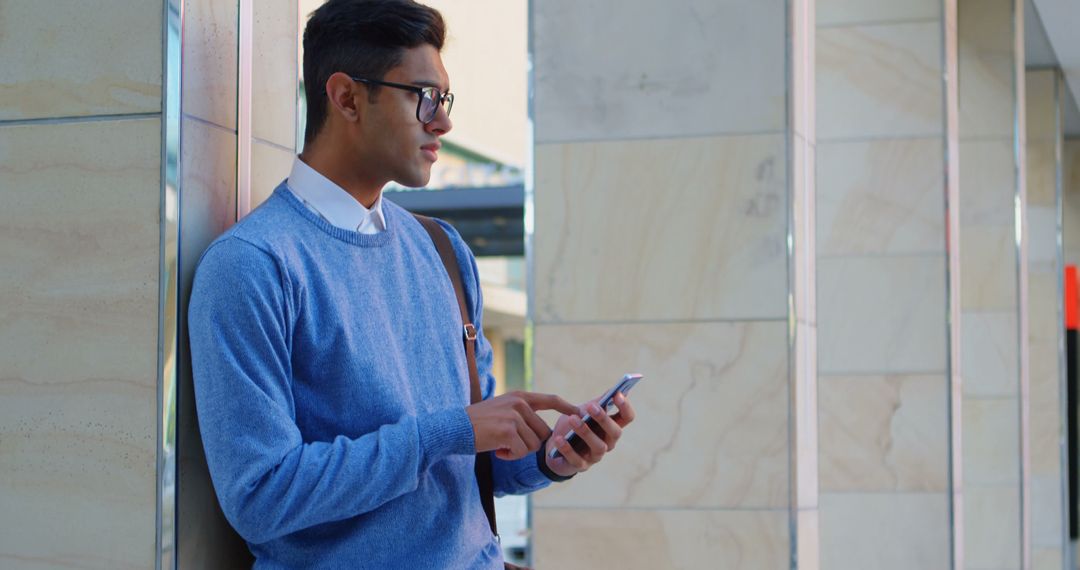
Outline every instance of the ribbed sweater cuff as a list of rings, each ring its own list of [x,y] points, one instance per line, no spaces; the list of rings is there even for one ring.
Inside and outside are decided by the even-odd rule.
[[[417,421],[421,447],[429,465],[438,461],[450,455],[470,455],[475,453],[475,439],[471,422],[464,408],[452,408],[417,417]]]
[[[545,482],[562,482],[573,478],[575,474],[568,476],[562,476],[557,474],[551,470],[546,461],[545,452],[547,448],[547,441],[545,441],[535,455],[536,459],[536,467],[534,470],[537,476]]]

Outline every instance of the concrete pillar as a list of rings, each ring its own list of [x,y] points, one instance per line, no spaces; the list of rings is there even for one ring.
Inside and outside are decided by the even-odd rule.
[[[947,207],[956,191],[951,135],[955,130],[955,3],[944,1],[897,2],[821,0],[817,11],[818,223],[817,258],[820,434],[821,544],[822,569],[864,569],[951,568],[954,562],[950,465],[956,428],[950,421],[950,394],[959,380],[951,361],[950,295],[953,284],[946,278],[955,255],[949,248],[950,229],[956,226]]]
[[[1064,369],[1063,275],[1061,246],[1060,167],[1062,137],[1060,107],[1064,84],[1057,69],[1027,70],[1025,87],[1027,136],[1026,171],[1028,205],[1027,214],[1030,230],[1028,266],[1029,282],[1027,301],[1029,312],[1030,386],[1031,492],[1032,566],[1035,570],[1064,568],[1066,553],[1065,525],[1068,500],[1065,466]]]
[[[816,568],[816,454],[813,358],[813,128],[812,124],[813,2],[708,0],[589,2],[559,0],[531,3],[535,143],[532,236],[531,309],[535,387],[581,402],[596,397],[629,370],[647,375],[633,395],[639,418],[614,453],[591,472],[533,497],[534,550],[536,567],[604,567],[614,552],[621,552],[620,567],[643,569],[709,567],[761,569]]]
[[[959,80],[960,256],[961,362],[963,371],[961,472],[958,476],[963,492],[963,550],[966,569],[1030,568],[1029,477],[1027,419],[1027,283],[1024,173],[1024,139],[1022,5],[1017,0],[959,0]]]

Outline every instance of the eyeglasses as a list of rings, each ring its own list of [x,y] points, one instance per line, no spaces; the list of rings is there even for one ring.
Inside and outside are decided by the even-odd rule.
[[[439,106],[444,105],[449,116],[455,96],[451,92],[442,93],[435,87],[424,87],[349,76],[353,80],[360,83],[385,86],[410,91],[419,95],[416,113],[417,120],[426,125],[435,119]]]

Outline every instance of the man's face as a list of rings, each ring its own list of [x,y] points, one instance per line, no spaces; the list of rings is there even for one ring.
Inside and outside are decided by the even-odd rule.
[[[407,187],[418,187],[426,185],[430,178],[432,165],[437,159],[440,137],[453,127],[445,107],[440,107],[432,121],[425,125],[417,119],[418,94],[397,88],[381,86],[373,102],[366,105],[360,125],[365,168],[374,170],[380,179],[392,180]],[[449,90],[449,79],[438,52],[432,45],[424,45],[406,50],[401,64],[389,71],[382,79],[388,82],[425,87],[432,86],[443,92]]]

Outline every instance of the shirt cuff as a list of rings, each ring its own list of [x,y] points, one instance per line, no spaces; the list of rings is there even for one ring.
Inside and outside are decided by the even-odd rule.
[[[562,476],[551,470],[546,461],[545,454],[547,447],[547,439],[536,453],[536,458],[537,466],[543,475],[553,482],[562,482],[573,478],[576,474],[568,476]]]
[[[428,466],[450,455],[467,455],[476,454],[475,437],[471,422],[467,413],[464,408],[453,408],[435,412],[417,417],[417,424],[423,456]]]

